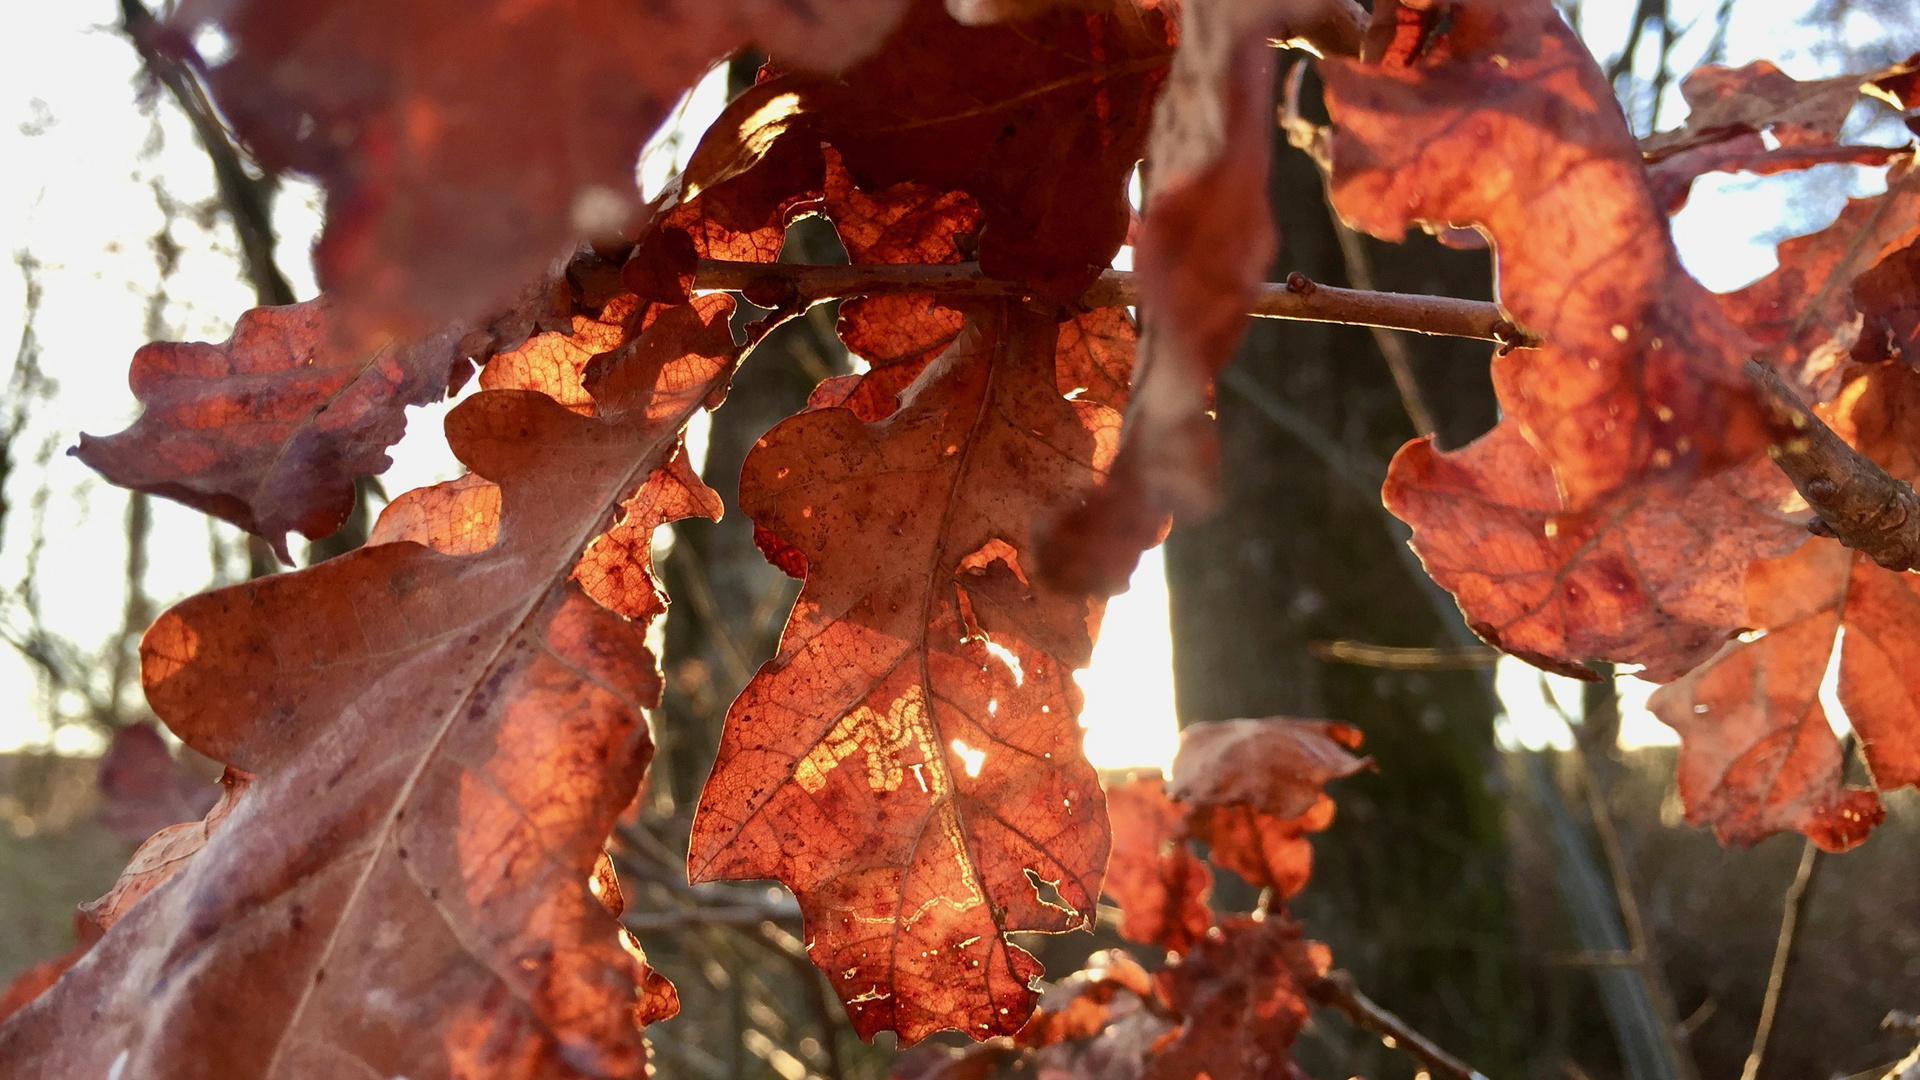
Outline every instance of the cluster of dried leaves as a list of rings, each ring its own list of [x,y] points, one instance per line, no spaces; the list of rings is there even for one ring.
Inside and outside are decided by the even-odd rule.
[[[1920,781],[1920,595],[1909,579],[1808,530],[1809,510],[1768,456],[1787,440],[1741,368],[1761,356],[1861,451],[1898,479],[1917,477],[1920,188],[1911,149],[1841,145],[1840,126],[1864,90],[1902,109],[1920,104],[1913,64],[1855,78],[1798,84],[1767,64],[1694,73],[1688,127],[1635,143],[1601,73],[1547,0],[1380,0],[1370,22],[1351,0],[782,0],[457,6],[438,0],[183,3],[165,39],[175,51],[216,20],[235,51],[206,77],[228,119],[264,165],[316,175],[329,193],[319,301],[246,313],[226,344],[151,344],[133,359],[141,421],[76,451],[111,480],[202,508],[273,542],[335,530],[417,405],[480,378],[445,430],[468,476],[394,499],[359,552],[186,601],[156,622],[141,647],[148,699],[177,737],[227,767],[225,794],[203,820],[159,831],[88,917],[103,933],[0,1031],[5,1076],[628,1076],[645,1067],[642,1027],[674,1004],[625,931],[601,844],[645,773],[659,680],[645,632],[666,608],[649,560],[659,524],[720,512],[681,441],[768,329],[818,300],[769,268],[799,216],[831,220],[852,264],[839,333],[867,371],[827,381],[749,455],[739,494],[769,560],[805,582],[777,652],[736,701],[692,833],[692,880],[778,878],[799,897],[809,948],[863,1034],[1002,1036],[966,1068],[1023,1045],[1071,1075],[1279,1076],[1325,960],[1283,916],[1213,918],[1191,841],[1280,901],[1300,890],[1331,807],[1319,784],[1357,768],[1350,729],[1239,721],[1190,737],[1168,792],[1152,779],[1105,791],[1080,752],[1078,687],[1105,601],[1173,516],[1202,514],[1216,501],[1210,397],[1276,249],[1264,184],[1273,130],[1271,40],[1303,40],[1325,56],[1333,203],[1354,226],[1393,239],[1411,225],[1482,231],[1497,250],[1502,308],[1538,345],[1496,359],[1501,425],[1456,452],[1417,440],[1397,455],[1384,494],[1428,567],[1487,641],[1554,671],[1614,660],[1667,682],[1654,707],[1684,735],[1680,785],[1689,816],[1736,842],[1798,828],[1832,849],[1858,842],[1881,813],[1875,790],[1851,788],[1816,694],[1830,651],[1876,790]],[[1665,221],[1708,170],[1785,171],[1829,162],[1892,163],[1890,189],[1782,248],[1780,269],[1740,293],[1714,296],[1681,269]],[[685,85],[746,42],[773,59],[703,138],[684,177],[649,206],[633,194],[633,153]],[[1124,910],[1123,932],[1182,957],[1156,976],[1111,955],[1039,998],[1039,966],[1009,935],[1088,926],[1104,889]],[[1126,310],[1077,303],[1129,236],[1137,249],[1142,336]],[[894,266],[969,274],[978,290],[860,289],[859,271]],[[753,322],[700,280],[719,259],[766,315]],[[1151,191],[1136,223],[1125,192],[1143,157]]]
[[[1335,807],[1321,787],[1370,764],[1348,752],[1360,743],[1359,731],[1341,724],[1274,718],[1196,724],[1185,731],[1169,783],[1156,774],[1132,776],[1107,792],[1115,839],[1104,890],[1118,908],[1118,932],[1165,958],[1152,973],[1124,950],[1097,951],[1083,969],[1050,986],[1020,1031],[961,1051],[932,1043],[902,1057],[893,1074],[896,1080],[977,1080],[1025,1072],[1052,1080],[1108,1078],[1251,1080],[1299,1075],[1290,1048],[1308,1020],[1308,1003],[1324,993],[1332,958],[1325,946],[1305,939],[1283,905],[1306,885],[1312,861],[1306,834],[1329,827]],[[1213,875],[1189,842],[1205,844],[1210,861],[1263,889],[1261,905],[1252,915],[1216,915],[1207,902]]]

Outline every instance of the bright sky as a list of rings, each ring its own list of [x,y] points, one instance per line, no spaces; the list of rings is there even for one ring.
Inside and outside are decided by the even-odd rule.
[[[81,430],[106,434],[123,428],[138,411],[126,385],[127,362],[153,325],[164,338],[220,341],[253,298],[239,274],[230,227],[206,209],[214,194],[209,168],[186,122],[167,101],[136,104],[138,57],[112,28],[118,7],[109,0],[71,0],[65,3],[16,5],[10,13],[10,62],[0,68],[0,250],[34,264],[42,298],[34,325],[45,373],[58,384],[47,401],[34,403],[5,492],[10,508],[0,540],[0,632],[24,630],[19,589],[32,553],[39,559],[39,602],[51,629],[92,649],[120,624],[126,494],[99,482],[65,452]],[[1082,673],[1089,756],[1101,767],[1160,766],[1170,760],[1176,741],[1165,577],[1157,550],[1146,557],[1130,591],[1111,603],[1091,669]],[[1673,229],[1688,267],[1717,290],[1737,287],[1771,270],[1778,238],[1820,227],[1836,215],[1846,195],[1875,190],[1876,171],[1830,166],[1811,179],[1714,176],[1701,181]],[[161,605],[245,573],[244,547],[236,531],[164,500],[155,500],[149,589]],[[44,723],[45,703],[31,666],[10,648],[0,647],[0,750],[37,746],[81,753],[96,749],[95,737],[80,724]],[[1767,54],[1798,78],[1834,74],[1839,67],[1805,51],[1808,40],[1773,14],[1758,19],[1743,8],[1725,45],[1732,64]],[[1539,745],[1564,741],[1566,724],[1542,702],[1538,673],[1515,662],[1501,667],[1498,681],[1511,713],[1499,728],[1503,745]],[[456,467],[437,433],[446,405],[419,411],[385,481],[393,492],[451,477]],[[313,190],[295,183],[279,199],[280,264],[303,299],[314,294],[306,250],[320,223]],[[1602,55],[1620,46],[1631,1],[1587,2],[1583,30]],[[1682,70],[1706,47],[1715,0],[1676,0],[1676,25],[1690,26],[1676,51]],[[19,267],[0,267],[0,344],[21,341],[27,287]],[[710,78],[684,104],[682,130],[700,131],[722,105],[723,81]],[[657,189],[695,140],[685,137],[657,145],[641,173]],[[1668,742],[1673,734],[1641,710],[1627,709],[1623,743]],[[153,237],[164,233],[178,252],[178,267],[163,287]],[[1873,41],[1880,29],[1869,22],[1838,28],[1850,45]],[[53,486],[44,507],[33,505],[41,459]],[[1660,119],[1668,127],[1684,115],[1677,93],[1670,93]],[[1645,687],[1624,679],[1628,705],[1644,699]],[[79,701],[53,702],[59,715],[77,715]],[[10,413],[6,384],[0,381],[0,422]],[[1791,228],[1773,227],[1791,205]],[[1646,102],[1633,108],[1644,129]]]

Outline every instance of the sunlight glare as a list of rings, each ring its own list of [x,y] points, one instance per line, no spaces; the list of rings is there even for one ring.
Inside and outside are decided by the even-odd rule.
[[[1074,674],[1086,698],[1081,716],[1086,757],[1098,769],[1154,768],[1168,770],[1179,742],[1175,708],[1169,602],[1161,547],[1144,552],[1127,591],[1110,599],[1089,668]]]

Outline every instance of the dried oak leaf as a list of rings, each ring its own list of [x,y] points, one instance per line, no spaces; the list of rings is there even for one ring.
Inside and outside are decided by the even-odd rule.
[[[405,406],[429,403],[445,395],[462,332],[448,329],[411,344],[390,342],[363,352],[337,346],[331,333],[337,306],[325,299],[290,306],[252,309],[241,316],[229,341],[220,344],[156,342],[135,352],[129,382],[146,409],[131,428],[109,437],[82,436],[74,454],[114,484],[164,496],[229,522],[267,540],[288,563],[286,534],[293,530],[315,540],[335,532],[353,509],[355,477],[379,474],[391,464],[385,452],[405,431]]]
[[[339,305],[348,340],[365,340],[373,331],[410,332],[492,311],[581,239],[616,236],[639,221],[634,169],[639,148],[687,88],[715,61],[750,41],[803,65],[839,68],[870,50],[897,20],[902,0],[669,2],[639,5],[612,0],[575,0],[478,8],[451,0],[364,0],[283,2],[200,0],[184,5],[170,27],[181,42],[214,20],[233,45],[233,55],[207,75],[219,108],[266,167],[312,174],[327,188],[327,227],[315,253],[320,280]]]
[[[1797,146],[1769,147],[1761,134],[1745,133],[1679,151],[1648,164],[1647,177],[1656,203],[1670,217],[1686,206],[1694,182],[1709,172],[1747,172],[1762,176],[1802,170],[1826,164],[1884,165],[1909,152],[1902,149],[1867,145]]]
[[[97,899],[80,905],[79,914],[101,932],[109,930],[130,907],[169,879],[203,848],[234,810],[252,780],[248,774],[229,767],[222,779],[219,797],[202,819],[171,825],[152,834],[135,852],[109,892]]]
[[[1751,285],[1719,297],[1723,309],[1764,351],[1768,358],[1791,382],[1814,387],[1829,386],[1842,369],[1844,359],[1857,343],[1869,347],[1880,325],[1861,327],[1853,282],[1920,238],[1920,172],[1914,172],[1910,157],[1889,173],[1890,190],[1878,195],[1850,200],[1832,224],[1816,233],[1786,239],[1777,246],[1778,267]],[[1881,359],[1865,351],[1864,359]]]
[[[956,239],[977,233],[981,216],[972,199],[960,191],[943,191],[925,183],[905,181],[871,194],[859,190],[837,151],[828,150],[826,157],[824,211],[831,219],[852,264],[946,264],[964,261]],[[877,367],[928,362],[945,349],[962,328],[962,312],[925,295],[857,297],[841,305],[837,332],[850,351]]]
[[[1153,995],[1152,978],[1142,966],[1121,949],[1107,949],[1090,954],[1084,967],[1043,992],[1032,1017],[1015,1037],[1016,1044],[1025,1047],[1041,1047],[1064,1041],[1080,1040],[1096,1036],[1129,1008],[1126,997],[1130,995],[1134,1004]]]
[[[1906,59],[1875,73],[1867,79],[1870,89],[1863,88],[1863,92],[1874,94],[1895,107],[1904,110],[1920,108],[1920,53],[1916,53]]]
[[[829,151],[828,193],[823,204],[855,264],[890,263],[937,264],[959,261],[952,237],[966,234],[978,217],[959,193],[937,194],[922,185],[903,183],[872,197],[858,191]],[[932,359],[949,348],[962,327],[962,313],[929,295],[858,297],[841,306],[838,334],[851,352],[869,361],[876,369],[838,395],[837,403],[857,410],[867,419],[877,419],[898,406],[895,398]],[[1076,314],[1060,323],[1055,353],[1056,388],[1067,398],[1123,410],[1129,396],[1137,329],[1125,308],[1097,308]]]
[[[1920,342],[1920,239],[1887,256],[1854,280],[1851,290],[1853,306],[1863,315],[1863,324],[1851,353],[1852,360],[1864,363],[1897,360],[1910,365],[1920,365],[1920,353],[1909,354]]]
[[[1007,302],[974,311],[956,343],[924,371],[894,413],[872,424],[846,408],[817,408],[785,420],[759,441],[742,471],[741,504],[758,525],[803,556],[808,576],[778,649],[733,705],[692,829],[691,880],[779,878],[800,900],[814,961],[828,975],[862,1036],[892,1028],[908,1043],[950,1026],[979,1039],[1017,1031],[1031,1011],[1039,965],[1005,936],[1016,930],[1066,930],[1088,925],[1108,849],[1103,792],[1080,752],[1079,693],[1069,673],[1087,662],[1101,603],[1029,582],[1034,516],[1092,486],[1108,462],[1118,416],[1102,406],[1064,401],[1054,388],[1054,321]],[[1053,886],[1065,908],[1041,899],[1038,882]]]
[[[1336,722],[1275,717],[1194,723],[1181,730],[1181,744],[1172,766],[1171,794],[1182,802],[1204,806],[1245,805],[1280,818],[1293,818],[1305,813],[1320,799],[1325,784],[1372,766],[1371,759],[1352,755],[1364,738],[1356,727]]]
[[[1324,946],[1302,939],[1298,925],[1283,915],[1225,920],[1164,974],[1167,1000],[1175,1013],[1185,1018],[1176,1037],[1148,1063],[1144,1080],[1268,1080],[1296,1075],[1290,1049],[1309,1018],[1303,981],[1325,973],[1330,959]]]
[[[1120,935],[1129,940],[1154,945],[1169,952],[1184,953],[1211,925],[1214,917],[1206,901],[1212,875],[1188,847],[1183,811],[1168,799],[1160,776],[1134,776],[1107,790],[1107,808],[1113,839],[1104,885],[1105,892],[1121,909]]]
[[[1711,64],[1694,69],[1680,87],[1691,110],[1684,126],[1639,140],[1656,199],[1670,216],[1685,204],[1693,181],[1709,171],[1745,171],[1765,175],[1834,163],[1883,165],[1904,151],[1894,148],[1836,143],[1849,112],[1870,87],[1872,75],[1855,75],[1805,82],[1791,78],[1763,59],[1737,69]]]
[[[1055,1043],[1041,1048],[1034,1058],[1032,1066],[1036,1080],[1140,1080],[1154,1054],[1172,1038],[1177,1026],[1158,1011],[1150,1009],[1129,994],[1116,999],[1113,1021],[1090,1039]]]
[[[644,304],[633,294],[619,294],[604,304],[597,315],[574,314],[569,330],[549,330],[532,335],[515,348],[492,355],[480,373],[480,386],[487,390],[531,390],[546,394],[575,413],[592,415],[594,402],[582,383],[589,362],[600,354],[612,352],[632,339],[661,309]]]
[[[916,1046],[899,1055],[889,1072],[890,1080],[987,1080],[994,1075],[996,1068],[1009,1049],[1002,1039],[963,1048],[927,1043]]]
[[[1307,834],[1326,830],[1333,822],[1336,804],[1324,794],[1310,809],[1295,818],[1279,818],[1242,805],[1193,808],[1188,815],[1188,828],[1194,837],[1207,845],[1209,861],[1238,875],[1257,888],[1271,888],[1279,900],[1289,900],[1304,888],[1311,877],[1313,854]]]
[[[1780,146],[1811,147],[1833,145],[1870,76],[1852,75],[1813,81],[1794,80],[1769,61],[1758,60],[1736,69],[1710,63],[1695,69],[1681,82],[1681,93],[1690,109],[1684,126],[1649,136],[1639,143],[1648,160],[1656,161],[1684,150],[1740,136],[1770,133]]]
[[[28,1076],[68,1076],[293,1077],[319,1075],[554,1077],[634,1075],[645,1061],[635,1018],[647,972],[587,883],[614,818],[631,799],[652,752],[641,709],[657,699],[659,680],[643,627],[592,601],[572,579],[577,563],[628,500],[628,526],[658,523],[661,513],[646,498],[677,449],[683,424],[729,376],[736,354],[724,304],[665,312],[619,362],[588,374],[600,415],[582,418],[537,392],[495,391],[474,396],[447,417],[448,440],[465,464],[499,486],[498,540],[484,551],[452,555],[423,545],[437,535],[430,528],[308,568],[199,596],[168,611],[142,641],[143,677],[154,711],[192,747],[255,776],[232,815],[173,877],[121,913],[112,930],[52,990],[0,1029],[0,1061],[33,1063]]]
[[[1042,996],[1034,1018],[1014,1039],[1019,1046],[1039,1048],[1031,1063],[1035,1075],[1046,1080],[1137,1080],[1156,1047],[1170,1037],[1175,1025],[1160,1006],[1152,977],[1120,949],[1098,951],[1090,956],[1084,968],[1049,988]]]
[[[1217,448],[1211,414],[1213,377],[1232,356],[1278,243],[1266,202],[1273,87],[1271,38],[1289,39],[1297,30],[1331,24],[1347,26],[1348,52],[1359,46],[1360,9],[1339,0],[1262,0],[1252,3],[1192,0],[1181,8],[1180,39],[1166,89],[1156,108],[1145,168],[1153,179],[1134,254],[1146,333],[1140,346],[1122,448],[1108,484],[1052,524],[1042,553],[1042,573],[1061,587],[1108,595],[1124,590],[1141,552],[1161,539],[1169,516],[1201,516],[1217,505]]]
[[[1385,239],[1399,238],[1412,223],[1479,227],[1497,247],[1499,299],[1516,323],[1541,335],[1544,345],[1496,358],[1493,375],[1501,406],[1549,465],[1569,511],[1588,509],[1622,486],[1660,472],[1705,473],[1746,461],[1766,444],[1755,401],[1740,367],[1752,347],[1707,291],[1682,270],[1662,212],[1649,191],[1642,160],[1605,77],[1549,0],[1460,0],[1433,11],[1413,12],[1395,3],[1378,4],[1376,21],[1391,27],[1402,12],[1427,30],[1414,36],[1419,48],[1389,50],[1380,63],[1329,60],[1320,65],[1334,128],[1332,195],[1336,210],[1355,227]]]
[[[1151,110],[1172,50],[1170,21],[1156,8],[1117,3],[1099,11],[1058,10],[1003,26],[965,26],[955,21],[938,0],[913,0],[900,24],[881,48],[834,79],[794,72],[763,81],[750,92],[755,101],[773,103],[794,95],[813,133],[837,150],[861,191],[876,192],[910,181],[944,192],[965,192],[980,210],[979,259],[987,275],[1026,282],[1056,302],[1073,301],[1109,263],[1127,234],[1126,184],[1144,145]]]
[[[1322,831],[1332,824],[1335,804],[1322,790],[1327,782],[1354,774],[1373,762],[1348,752],[1359,747],[1362,733],[1348,725],[1325,721],[1272,718],[1195,723],[1182,730],[1181,746],[1173,763],[1172,794],[1187,805],[1186,826],[1192,836],[1209,846],[1209,860],[1262,888],[1273,888],[1283,901],[1297,894],[1308,883],[1313,852],[1305,834]]]
[[[1920,647],[1920,579],[1888,571],[1831,540],[1815,538],[1789,557],[1753,564],[1745,583],[1754,626],[1765,634],[1729,645],[1707,665],[1653,694],[1648,707],[1682,735],[1678,785],[1689,822],[1712,825],[1723,842],[1748,844],[1787,828],[1801,831],[1830,851],[1859,844],[1884,813],[1876,793],[1920,782]],[[1853,444],[1902,479],[1920,478],[1914,448],[1920,441],[1920,376],[1903,366],[1880,365],[1851,380],[1830,408],[1831,421]],[[1834,648],[1840,649],[1838,694],[1868,765],[1874,791],[1846,786],[1842,748],[1829,726],[1817,694]]]
[[[1460,451],[1440,452],[1426,439],[1410,442],[1394,457],[1382,495],[1388,509],[1412,527],[1411,545],[1434,580],[1454,595],[1470,627],[1488,642],[1541,668],[1591,679],[1590,658],[1645,665],[1645,678],[1672,680],[1711,656],[1733,634],[1750,625],[1742,582],[1753,559],[1782,555],[1804,540],[1804,504],[1777,468],[1763,457],[1703,480],[1655,479],[1618,489],[1601,502],[1581,510],[1568,510],[1545,463],[1512,420],[1506,420]]]
[[[703,135],[685,171],[663,197],[664,208],[624,262],[621,273],[625,287],[649,301],[683,303],[689,296],[700,258],[767,264],[777,260],[789,224],[819,208],[825,182],[825,164],[818,138],[805,125],[794,96],[764,98],[751,89],[731,102]]]

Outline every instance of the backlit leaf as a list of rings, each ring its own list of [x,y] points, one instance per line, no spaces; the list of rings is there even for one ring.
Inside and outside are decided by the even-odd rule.
[[[371,1070],[378,1075],[532,1077],[633,1075],[645,1061],[637,1022],[671,1005],[590,884],[614,819],[631,800],[652,752],[641,709],[656,702],[660,683],[643,625],[595,603],[573,575],[610,523],[648,532],[684,498],[669,468],[685,422],[729,376],[737,351],[727,324],[732,305],[722,296],[702,307],[672,308],[588,376],[598,415],[581,417],[537,392],[480,393],[447,416],[448,440],[466,465],[498,487],[497,539],[483,549],[441,513],[461,500],[415,505],[374,544],[297,573],[267,577],[192,599],[164,614],[142,641],[143,677],[153,709],[190,746],[255,777],[231,814],[169,878],[120,913],[110,932],[55,987],[0,1031],[0,1061],[34,1060],[46,1075],[299,1077]]]
[[[757,524],[803,556],[808,576],[777,653],[734,703],[692,830],[692,880],[779,878],[799,897],[813,954],[864,1036],[890,1028],[908,1042],[949,1026],[979,1038],[1018,1031],[1032,1009],[1038,964],[1005,937],[1015,930],[1066,930],[1088,925],[1108,850],[1104,798],[1080,751],[1079,692],[1069,673],[1086,664],[1101,604],[1030,580],[1034,518],[1092,486],[1109,460],[1117,415],[1100,405],[1063,401],[1054,384],[1055,322],[1010,303],[974,311],[957,341],[908,388],[897,411],[874,423],[838,406],[812,409],[775,426],[747,458],[740,502]],[[1041,899],[1041,882],[1056,890],[1064,908]]]

